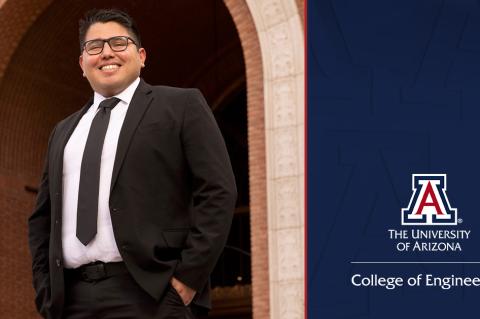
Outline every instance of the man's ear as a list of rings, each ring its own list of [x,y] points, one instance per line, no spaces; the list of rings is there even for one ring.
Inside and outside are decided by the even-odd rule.
[[[83,63],[83,54],[79,56],[79,62],[80,68],[81,68],[83,73],[83,77],[87,77],[86,76],[84,72]]]
[[[146,55],[146,50],[143,48],[139,48],[138,51],[141,62],[142,67],[145,67]]]

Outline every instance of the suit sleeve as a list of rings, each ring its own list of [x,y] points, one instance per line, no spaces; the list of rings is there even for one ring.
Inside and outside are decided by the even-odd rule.
[[[189,101],[185,108],[181,134],[184,151],[193,179],[192,183],[193,189],[193,203],[192,226],[186,242],[186,248],[182,252],[182,258],[175,271],[174,276],[187,285],[197,291],[201,290],[207,281],[225,245],[231,225],[237,194],[235,180],[226,147],[222,136],[211,111],[204,98],[198,90],[192,89],[189,96]]]
[[[49,141],[49,145],[43,170],[35,207],[33,212],[28,221],[28,226],[29,246],[32,259],[33,285],[36,293],[35,302],[37,309],[42,316],[46,317],[50,300],[50,287],[49,264],[49,246],[50,232],[51,212],[48,170],[49,163],[48,158],[50,151],[51,140],[54,134],[55,130],[51,134]]]

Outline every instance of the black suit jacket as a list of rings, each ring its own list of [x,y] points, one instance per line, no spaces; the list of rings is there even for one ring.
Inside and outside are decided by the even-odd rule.
[[[225,145],[212,113],[200,92],[195,89],[184,89],[148,85],[142,79],[129,106],[120,134],[113,170],[109,205],[116,243],[129,271],[139,285],[155,299],[160,299],[173,275],[198,292],[192,302],[205,307],[210,307],[209,286],[209,276],[224,246],[231,223],[236,197],[235,182]],[[64,147],[80,119],[92,102],[57,124],[50,137],[47,157],[35,209],[29,220],[29,243],[32,256],[33,280],[36,293],[36,304],[40,313],[49,318],[57,318],[61,316],[64,299],[62,248],[62,180]]]

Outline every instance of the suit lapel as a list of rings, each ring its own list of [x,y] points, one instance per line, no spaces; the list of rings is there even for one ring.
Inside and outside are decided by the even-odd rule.
[[[58,168],[56,177],[59,179],[60,186],[62,182],[63,168],[63,162],[64,150],[67,143],[71,135],[82,117],[87,111],[93,102],[93,99],[90,99],[83,107],[82,109],[72,116],[72,118],[65,122],[65,124],[60,133],[58,140],[55,157],[54,157],[56,165],[53,167]]]
[[[141,80],[138,87],[133,96],[127,111],[122,128],[120,132],[116,153],[112,175],[110,191],[112,190],[115,184],[125,156],[128,150],[132,138],[136,129],[149,106],[153,98],[150,93],[152,92],[150,85]]]
[[[53,176],[54,180],[52,184],[54,187],[56,193],[62,194],[63,187],[63,164],[64,150],[67,143],[71,135],[82,117],[87,111],[93,102],[93,99],[91,99],[84,106],[81,110],[74,114],[69,120],[65,121],[64,125],[59,132],[58,138],[53,149],[53,163],[52,167],[54,171],[54,175]],[[57,210],[57,212],[61,212],[61,210]]]

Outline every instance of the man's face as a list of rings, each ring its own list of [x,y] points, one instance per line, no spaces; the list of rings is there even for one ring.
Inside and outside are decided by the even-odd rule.
[[[142,48],[138,48],[130,40],[126,51],[114,52],[106,42],[101,54],[95,55],[89,55],[84,49],[79,59],[80,66],[89,82],[93,90],[106,97],[110,97],[119,93],[125,89],[140,75],[140,71],[146,59],[146,51]],[[117,36],[127,36],[133,38],[123,26],[115,22],[108,22],[106,23],[95,23],[90,26],[85,37],[85,42],[90,40],[99,39],[107,39]]]

